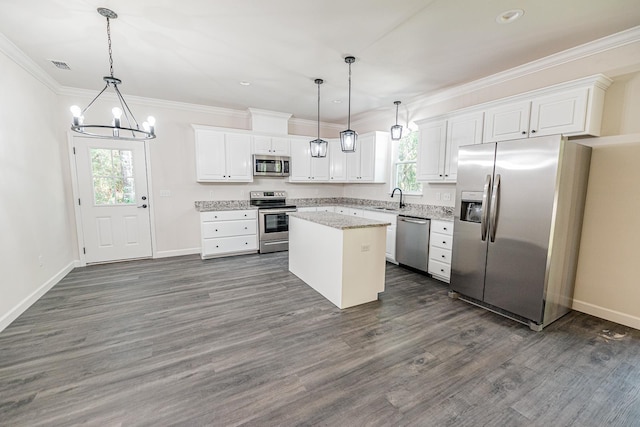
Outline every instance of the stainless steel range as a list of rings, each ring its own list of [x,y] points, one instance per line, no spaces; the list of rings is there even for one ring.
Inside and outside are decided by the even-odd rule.
[[[287,213],[296,211],[296,206],[286,205],[286,193],[283,191],[252,191],[250,194],[250,204],[259,208],[258,210],[259,224],[259,252],[264,253],[282,251],[288,250],[289,219]]]

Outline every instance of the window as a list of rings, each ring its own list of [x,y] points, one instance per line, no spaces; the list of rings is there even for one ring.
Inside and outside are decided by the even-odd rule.
[[[394,158],[392,182],[392,187],[398,187],[402,190],[404,194],[422,194],[422,184],[417,181],[417,155],[419,136],[417,131],[412,131],[403,137],[394,148]]]
[[[91,160],[91,169],[93,181],[94,199],[95,205],[123,205],[136,203],[135,190],[133,174],[133,152],[129,150],[116,150],[100,148],[91,148],[90,152]]]

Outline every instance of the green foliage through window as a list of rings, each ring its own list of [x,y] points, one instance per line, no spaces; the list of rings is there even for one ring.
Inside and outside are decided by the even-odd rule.
[[[404,193],[416,193],[420,194],[422,191],[422,184],[417,181],[417,154],[419,137],[417,132],[411,132],[398,142],[396,160],[394,164],[394,186],[401,188]]]
[[[136,203],[134,179],[133,176],[133,153],[129,150],[117,150],[97,148],[90,149],[94,194],[94,200],[96,205],[111,205],[132,204]]]

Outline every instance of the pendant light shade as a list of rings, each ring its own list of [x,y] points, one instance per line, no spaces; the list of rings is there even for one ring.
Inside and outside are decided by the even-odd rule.
[[[320,86],[324,81],[321,79],[315,79],[315,83],[317,84],[318,88],[318,98],[317,121],[317,139],[310,141],[310,152],[312,157],[322,158],[327,156],[327,149],[328,143],[320,138]]]
[[[396,141],[401,139],[402,138],[402,134],[403,128],[402,126],[398,124],[398,110],[399,106],[401,103],[401,101],[395,101],[394,103],[396,106],[396,124],[391,127],[391,139]]]
[[[102,8],[97,9],[99,14],[106,18],[107,24],[107,30],[108,48],[110,68],[110,76],[103,77],[103,81],[107,83],[94,99],[83,109],[75,105],[69,108],[73,116],[71,130],[88,137],[103,138],[126,140],[147,140],[155,138],[155,119],[149,116],[146,122],[144,122],[141,128],[117,86],[123,82],[114,76],[110,28],[110,19],[117,19],[117,14],[110,9]],[[84,123],[84,115],[100,96],[111,86],[118,100],[119,105],[112,109],[113,118],[106,124],[88,124]]]
[[[353,130],[350,129],[350,114],[351,92],[351,64],[355,61],[355,57],[351,56],[346,56],[345,61],[349,67],[349,87],[348,110],[348,129],[341,132],[340,133],[341,148],[343,152],[356,152],[357,133]]]

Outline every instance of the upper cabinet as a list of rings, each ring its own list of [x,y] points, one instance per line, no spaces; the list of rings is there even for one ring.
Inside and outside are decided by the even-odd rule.
[[[611,82],[603,76],[599,76],[583,83],[584,79],[577,82],[572,82],[571,87],[562,88],[554,87],[539,91],[527,98],[519,97],[515,100],[492,103],[490,108],[486,109],[483,142],[495,142],[530,137],[558,134],[569,136],[588,135],[599,136],[604,102],[605,91]]]
[[[293,139],[291,142],[291,169],[289,181],[294,182],[325,182],[329,180],[329,165],[330,157],[318,158],[311,157],[309,139]]]
[[[386,182],[387,167],[387,156],[389,135],[384,132],[373,132],[359,135],[356,147],[356,151],[352,153],[345,153],[346,157],[347,171],[347,182],[362,183],[360,182],[373,183],[382,183]]]
[[[254,146],[253,153],[256,154],[274,155],[281,156],[290,156],[290,142],[289,138],[282,137],[256,136],[254,138]]]
[[[216,131],[194,126],[195,132],[196,176],[198,182],[217,182],[221,181],[234,182],[249,182],[253,181],[251,161],[251,135]]]
[[[476,112],[468,114],[451,115],[443,119],[419,122],[420,132],[420,142],[418,150],[418,165],[417,179],[421,181],[436,182],[455,182],[457,178],[457,169],[458,147],[466,145],[478,144],[482,142],[483,112]]]
[[[329,182],[347,182],[347,153],[344,153],[341,149],[341,144],[339,139],[328,139],[328,154],[330,161]]]

